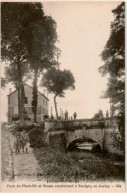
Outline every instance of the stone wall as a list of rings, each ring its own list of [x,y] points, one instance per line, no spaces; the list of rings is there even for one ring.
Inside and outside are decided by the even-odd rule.
[[[55,121],[45,122],[45,133],[47,133],[47,138],[51,138],[49,139],[46,140],[50,143],[52,143],[51,139],[52,137],[52,139],[56,136],[63,134],[65,135],[66,143],[66,148],[68,147],[70,143],[77,139],[84,137],[92,139],[100,144],[101,148],[102,149],[107,151],[111,153],[114,153],[121,154],[120,150],[115,147],[114,141],[112,135],[113,134],[119,134],[119,132],[116,119],[112,119],[108,118],[110,119],[98,119],[100,120],[92,119],[84,119],[73,121]],[[73,129],[71,128],[76,127]],[[81,126],[80,128],[78,127]]]

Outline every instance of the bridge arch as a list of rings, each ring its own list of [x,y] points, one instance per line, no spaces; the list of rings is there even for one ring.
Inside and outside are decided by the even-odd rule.
[[[84,139],[89,138],[89,141],[92,141],[90,142],[94,141],[98,143],[101,147],[101,151],[103,148],[103,144],[104,134],[104,130],[99,128],[97,129],[93,128],[95,129],[76,129],[73,131],[74,130],[70,130],[66,131],[66,148],[68,148],[68,147],[71,143],[72,142],[75,140],[79,139],[84,138]]]
[[[89,142],[93,143],[96,142],[97,143],[96,148],[96,149],[98,152],[102,151],[102,147],[100,143],[96,140],[88,137],[83,136],[83,137],[76,139],[75,139],[69,143],[66,147],[66,150],[69,151],[74,150],[72,149],[77,148],[78,144],[77,146],[77,143],[80,144],[84,142]]]

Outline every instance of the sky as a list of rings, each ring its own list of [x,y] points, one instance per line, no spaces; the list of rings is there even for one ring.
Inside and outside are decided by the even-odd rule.
[[[100,97],[106,89],[107,77],[102,77],[100,73],[98,72],[98,68],[104,64],[102,60],[100,55],[103,50],[106,43],[109,37],[110,33],[110,25],[113,20],[113,15],[111,11],[117,7],[121,3],[117,1],[109,1],[105,2],[101,1],[96,2],[92,1],[68,1],[58,2],[44,1],[43,3],[44,11],[46,15],[51,15],[57,24],[57,32],[59,41],[58,46],[62,52],[59,60],[61,69],[69,69],[73,74],[75,78],[75,87],[76,87],[74,91],[66,90],[64,98],[57,98],[58,111],[59,113],[61,107],[64,113],[66,109],[71,117],[75,111],[77,114],[77,118],[92,118],[99,109],[103,110],[104,114],[110,109],[109,100],[107,99],[101,99]],[[7,120],[7,96],[9,92],[9,88],[15,89],[12,84],[8,84],[5,89],[1,91],[1,120],[3,121]],[[51,105],[53,108],[53,114],[55,117],[55,113],[53,99],[53,95],[49,94],[48,97],[50,99],[49,106],[49,116],[51,113]],[[1,70],[1,75],[4,76],[4,71],[5,63],[2,63]],[[38,91],[43,92],[43,90],[40,86]],[[33,84],[29,80],[28,84]]]

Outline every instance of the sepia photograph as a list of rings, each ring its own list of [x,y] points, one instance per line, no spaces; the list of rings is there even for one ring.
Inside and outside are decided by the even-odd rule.
[[[98,192],[125,192],[125,80],[125,1],[53,1],[28,1],[1,2],[1,192]]]

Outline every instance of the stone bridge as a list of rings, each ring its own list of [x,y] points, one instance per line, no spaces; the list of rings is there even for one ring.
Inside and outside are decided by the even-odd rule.
[[[81,140],[79,139],[83,139],[84,137],[84,141],[88,141],[86,140],[91,139],[96,142],[100,145],[101,149],[103,149],[104,132],[104,130],[102,129],[96,128],[98,129],[89,129],[83,128],[81,129],[77,129],[70,131],[69,130],[65,132],[66,144],[66,148],[68,148],[71,143],[75,141],[75,142]]]
[[[67,149],[73,144],[76,142],[81,141],[86,141],[97,142],[101,149],[102,150],[114,151],[113,150],[113,143],[114,141],[112,137],[112,134],[119,134],[118,128],[116,120],[106,119],[100,120],[82,119],[84,120],[68,121],[64,121],[60,122],[60,121],[45,122],[45,126],[46,140],[50,145],[56,145],[59,143],[60,145],[63,141],[66,149]]]

